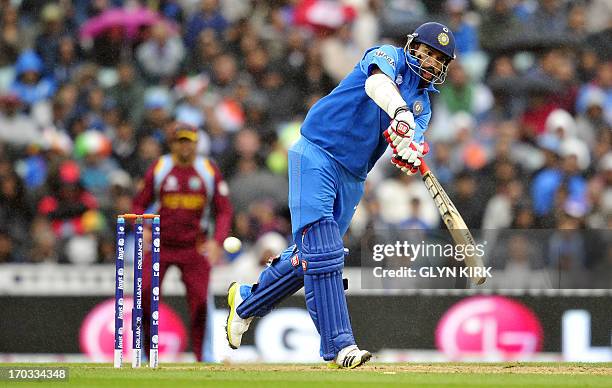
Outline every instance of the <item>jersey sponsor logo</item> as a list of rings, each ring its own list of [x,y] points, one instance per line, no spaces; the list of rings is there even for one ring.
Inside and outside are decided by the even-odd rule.
[[[175,175],[169,175],[164,185],[163,190],[166,191],[176,191],[179,189],[178,180]]]
[[[294,268],[295,267],[299,266],[299,260],[297,255],[294,255],[291,259],[291,264]]]
[[[445,32],[441,32],[438,36],[438,40],[441,45],[445,46],[449,44],[449,36]]]
[[[189,188],[194,191],[200,190],[202,186],[202,182],[201,181],[198,177],[193,176],[189,178],[188,183]]]
[[[170,209],[198,210],[203,208],[205,204],[205,196],[201,194],[194,194],[174,193],[172,194],[164,194],[161,199],[162,207]]]
[[[381,50],[376,50],[374,54],[375,56],[380,57],[381,57],[387,61],[391,66],[391,67],[395,68],[395,62],[393,58],[383,51]]]
[[[304,260],[302,260],[302,268],[305,273],[307,269],[307,262]]]
[[[414,102],[413,107],[413,111],[414,115],[420,115],[423,111],[424,107],[422,101],[418,100]]]

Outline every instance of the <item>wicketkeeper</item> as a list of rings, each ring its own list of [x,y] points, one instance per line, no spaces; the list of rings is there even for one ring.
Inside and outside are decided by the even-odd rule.
[[[442,24],[432,22],[421,25],[410,35],[404,48],[385,45],[367,50],[361,60],[330,94],[318,101],[309,111],[301,128],[301,139],[289,150],[289,199],[294,245],[288,248],[261,273],[258,283],[251,285],[231,284],[228,294],[229,314],[227,321],[227,339],[232,348],[238,347],[253,318],[265,315],[282,299],[305,287],[307,309],[321,337],[320,355],[340,368],[355,368],[372,358],[370,352],[357,348],[351,327],[343,285],[342,274],[345,252],[342,239],[363,193],[366,176],[389,144],[393,150],[392,163],[407,174],[417,173],[422,157],[429,151],[423,137],[431,117],[431,107],[428,93],[437,91],[433,86],[444,82],[449,64],[455,57],[455,42],[452,32]]]
[[[182,123],[173,123],[170,132],[170,142],[171,154],[164,155],[151,166],[145,175],[144,186],[135,199],[133,211],[138,214],[149,213],[159,213],[161,220],[160,273],[160,286],[169,266],[175,265],[180,269],[185,286],[191,321],[191,345],[197,360],[202,361],[204,332],[207,318],[207,304],[208,288],[211,265],[209,261],[217,261],[222,253],[222,243],[230,231],[232,219],[232,208],[228,195],[228,187],[216,165],[209,159],[195,154],[198,135],[196,128]],[[151,295],[151,258],[150,253],[145,258],[143,269],[143,295]],[[143,318],[144,338],[148,338],[150,319],[146,313]],[[143,311],[149,311],[150,301],[146,296],[143,300]],[[214,225],[214,234],[209,233]]]

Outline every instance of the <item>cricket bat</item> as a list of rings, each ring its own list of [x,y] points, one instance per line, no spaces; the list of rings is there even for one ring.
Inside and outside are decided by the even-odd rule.
[[[421,164],[419,168],[423,181],[435,203],[445,224],[451,235],[455,244],[457,245],[461,244],[465,246],[470,245],[475,246],[476,242],[460,214],[453,203],[450,199],[438,180],[428,167],[423,159],[421,159]],[[485,272],[478,269],[474,271],[474,268],[484,268],[482,258],[476,254],[472,255],[466,255],[464,260],[467,267],[472,267],[472,275],[471,279],[474,284],[479,285],[483,284],[487,278],[482,275]]]

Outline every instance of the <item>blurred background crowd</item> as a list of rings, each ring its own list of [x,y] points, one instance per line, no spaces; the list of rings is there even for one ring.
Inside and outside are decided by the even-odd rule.
[[[229,185],[235,210],[234,235],[243,240],[245,258],[230,264],[245,269],[284,247],[291,230],[287,205],[287,149],[298,138],[300,124],[309,107],[332,89],[353,68],[367,48],[384,43],[404,46],[406,34],[429,19],[447,23],[456,36],[458,51],[446,82],[433,97],[433,119],[426,137],[432,149],[427,160],[471,228],[502,228],[609,229],[612,225],[612,4],[607,0],[566,1],[562,0],[353,0],[333,1],[311,0],[140,0],[0,0],[0,262],[38,262],[89,263],[114,261],[114,216],[131,210],[131,201],[149,164],[168,150],[165,131],[171,119],[185,121],[200,128],[199,152],[216,160]],[[345,243],[356,251],[365,235],[378,228],[439,228],[439,215],[419,177],[405,177],[383,157],[372,172]],[[347,264],[359,264],[357,255]],[[585,260],[574,265],[591,265]]]

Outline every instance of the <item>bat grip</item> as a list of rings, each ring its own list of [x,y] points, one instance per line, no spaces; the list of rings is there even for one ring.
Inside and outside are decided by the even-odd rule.
[[[421,175],[425,175],[426,173],[430,171],[430,170],[425,161],[424,158],[420,158],[421,162],[420,167],[419,165],[419,170],[421,174]]]

